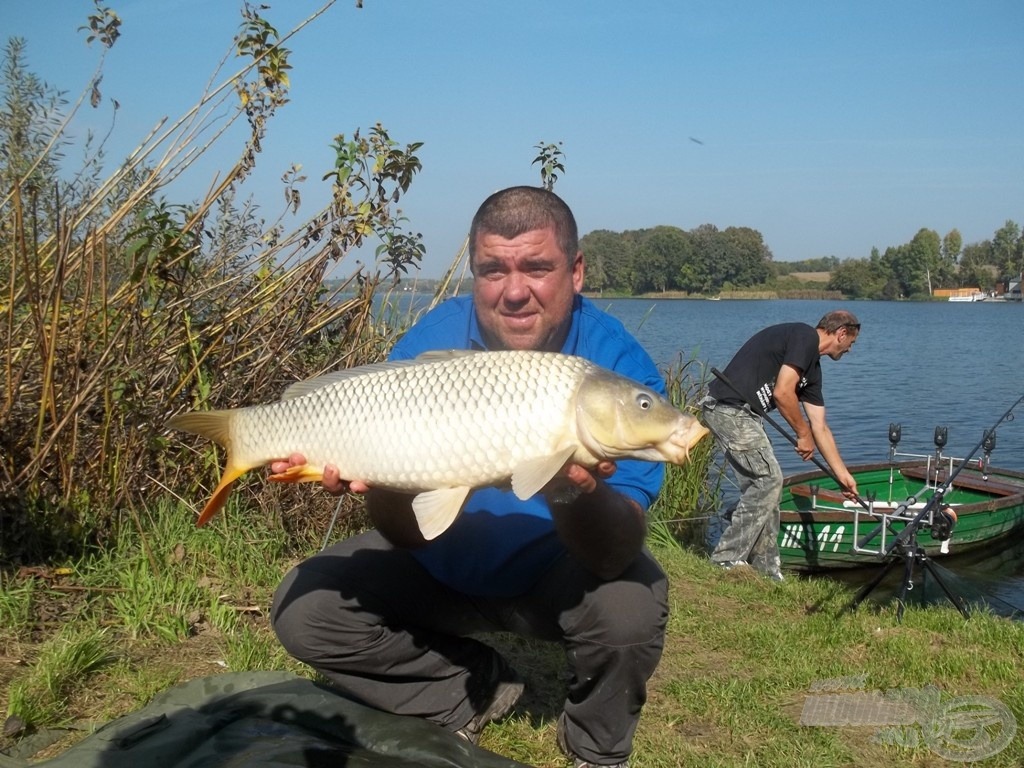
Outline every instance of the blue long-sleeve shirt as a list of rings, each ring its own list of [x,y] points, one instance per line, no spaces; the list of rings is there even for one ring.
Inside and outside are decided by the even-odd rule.
[[[440,536],[412,553],[436,579],[461,592],[484,596],[512,596],[525,592],[566,549],[556,533],[548,504],[540,493],[523,502],[509,491],[486,487],[471,494],[455,523]],[[665,382],[648,354],[616,318],[598,309],[590,300],[577,296],[573,305],[571,326],[561,352],[584,357],[599,365],[640,382],[664,395]],[[410,359],[426,351],[449,349],[486,349],[470,295],[445,301],[416,322],[392,349],[390,360]],[[659,492],[664,478],[663,464],[621,459],[613,476],[606,482],[616,490],[637,501],[645,511]]]

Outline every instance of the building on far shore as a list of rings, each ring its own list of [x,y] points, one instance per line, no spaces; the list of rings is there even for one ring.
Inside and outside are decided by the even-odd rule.
[[[936,298],[946,298],[950,301],[959,302],[965,302],[982,301],[990,297],[989,294],[983,291],[978,287],[962,287],[964,288],[941,289],[935,289],[932,295]]]

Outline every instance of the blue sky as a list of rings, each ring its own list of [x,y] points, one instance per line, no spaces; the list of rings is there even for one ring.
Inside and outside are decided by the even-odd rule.
[[[476,206],[492,191],[513,184],[539,184],[535,145],[562,141],[566,173],[554,187],[575,210],[581,233],[669,225],[690,229],[704,223],[759,229],[777,260],[867,257],[872,249],[907,243],[920,228],[959,230],[967,243],[988,239],[1008,219],[1024,223],[1024,3],[1014,0],[729,1],[377,0],[341,0],[292,40],[292,100],[271,123],[250,192],[270,216],[282,200],[276,181],[291,164],[301,164],[308,176],[305,214],[327,199],[321,177],[333,162],[329,146],[335,135],[382,123],[401,145],[421,140],[423,169],[401,205],[412,230],[422,232],[428,251],[421,274],[437,277],[458,250]],[[122,35],[104,63],[103,96],[121,104],[110,148],[126,152],[164,115],[175,118],[194,103],[225,53],[240,22],[239,3],[223,0],[108,0],[123,21]],[[26,37],[28,66],[44,80],[74,96],[88,83],[99,54],[78,30],[94,6],[85,0],[0,0],[2,38]],[[324,3],[271,0],[264,14],[283,34]],[[212,168],[185,181],[185,196],[198,196],[210,181]],[[103,107],[75,128],[108,126],[110,109]],[[236,161],[236,150],[225,150],[213,160],[224,169]]]

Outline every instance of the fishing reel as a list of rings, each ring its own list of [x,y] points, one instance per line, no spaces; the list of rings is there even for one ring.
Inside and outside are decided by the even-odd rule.
[[[984,432],[982,443],[983,456],[979,463],[983,478],[987,480],[988,471],[992,452],[996,446],[996,433],[994,429],[989,429]]]
[[[930,534],[932,539],[938,541],[944,541],[949,539],[957,520],[957,515],[953,508],[948,506],[944,506],[937,511],[933,516]]]

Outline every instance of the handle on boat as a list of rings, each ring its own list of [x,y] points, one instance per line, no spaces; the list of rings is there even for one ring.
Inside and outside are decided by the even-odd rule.
[[[790,442],[795,446],[799,445],[797,440],[786,430],[781,427],[778,423],[765,413],[754,411],[753,407],[745,397],[725,375],[715,367],[710,367],[711,373],[730,389],[755,413],[772,426]],[[813,455],[810,460],[833,480],[839,488],[848,490],[838,479],[830,467]],[[858,495],[854,493],[854,500],[868,512],[874,514],[870,506]]]

